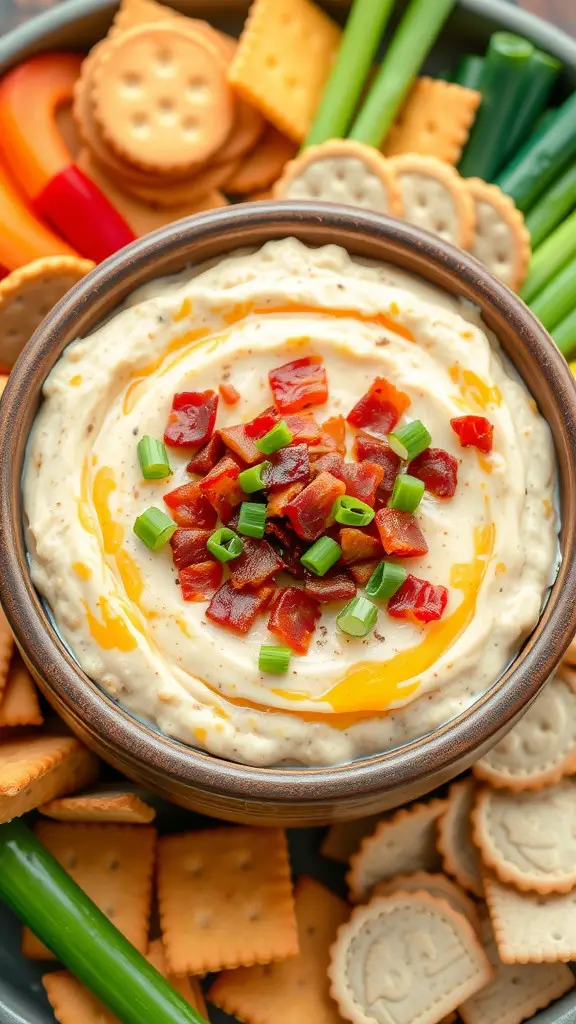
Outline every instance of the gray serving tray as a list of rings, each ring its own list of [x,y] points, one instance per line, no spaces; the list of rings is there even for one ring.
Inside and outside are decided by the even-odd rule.
[[[557,56],[566,65],[558,95],[576,86],[576,41],[543,21],[501,0],[459,0],[426,66],[426,70],[437,72],[452,66],[463,53],[484,51],[491,33],[501,28],[527,36],[543,49]],[[48,49],[87,49],[106,33],[117,6],[117,0],[69,0],[47,11],[0,39],[0,74],[30,55]],[[55,1024],[40,981],[42,973],[55,967],[53,962],[37,963],[26,961],[20,954],[20,924],[0,902],[0,1024]],[[306,873],[319,879],[336,891],[345,894],[342,868],[319,857],[318,851],[323,829],[291,831],[290,843],[295,876]],[[187,14],[206,18],[228,32],[237,33],[241,28],[248,5],[247,0],[170,0],[171,5]],[[213,826],[214,822],[152,797],[158,812],[157,824],[160,832],[166,833]],[[576,1024],[576,990],[533,1018],[532,1024]],[[326,0],[321,5],[340,21],[344,19],[350,0]],[[231,1017],[210,1006],[211,1024],[233,1024]],[[398,3],[397,20],[404,5]],[[564,0],[569,6],[576,0]],[[312,1020],[301,1024],[316,1024]]]

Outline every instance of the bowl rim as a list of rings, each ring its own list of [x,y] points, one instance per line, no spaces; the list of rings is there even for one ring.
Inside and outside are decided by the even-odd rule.
[[[228,797],[305,802],[387,792],[422,781],[490,745],[496,733],[512,725],[552,673],[576,630],[576,605],[569,596],[576,591],[576,384],[565,361],[543,328],[521,300],[488,273],[473,257],[402,221],[334,204],[274,203],[243,204],[205,213],[170,225],[126,247],[95,268],[62,299],[36,331],[10,376],[0,406],[0,557],[0,601],[28,662],[67,714],[80,719],[88,735],[168,778]],[[562,511],[562,564],[539,623],[510,667],[471,708],[433,732],[397,749],[342,765],[313,768],[260,768],[218,759],[161,734],[134,718],[83,673],[51,626],[30,579],[25,550],[20,509],[22,468],[29,429],[34,417],[41,383],[67,343],[97,322],[140,284],[190,261],[190,247],[197,251],[196,264],[217,250],[222,258],[243,244],[258,245],[271,238],[295,235],[312,245],[338,241],[358,256],[380,247],[388,250],[384,259],[479,303],[489,328],[516,338],[518,361],[532,360],[549,402],[559,470]]]

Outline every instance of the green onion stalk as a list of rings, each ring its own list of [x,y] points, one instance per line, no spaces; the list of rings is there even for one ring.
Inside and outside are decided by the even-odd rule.
[[[530,303],[530,307],[534,314],[551,334],[573,310],[576,292],[576,257],[573,257],[556,276],[552,278]]]
[[[576,204],[576,161],[553,182],[553,183],[526,215],[525,223],[530,235],[533,249],[537,249],[569,213]]]
[[[529,304],[548,283],[568,263],[576,257],[576,210],[534,251],[528,270],[528,274],[520,293],[524,301]],[[576,279],[572,285],[572,297],[576,302]]]
[[[504,142],[503,157],[500,164],[501,167],[512,158],[518,149],[527,139],[544,111],[555,83],[562,68],[561,62],[547,53],[535,49],[528,62],[522,80],[521,100],[518,104],[508,137]]]
[[[484,63],[484,58],[477,55],[465,55],[461,59],[457,66],[452,79],[454,83],[476,91],[480,89]]]
[[[573,356],[576,350],[576,304],[574,309],[561,320],[552,332],[552,337],[558,347],[566,358]]]
[[[19,819],[0,825],[0,897],[74,975],[124,1024],[142,1024],[145,1020],[158,1024],[206,1024],[205,1019],[181,997],[161,975],[131,944],[97,907],[25,825]]]

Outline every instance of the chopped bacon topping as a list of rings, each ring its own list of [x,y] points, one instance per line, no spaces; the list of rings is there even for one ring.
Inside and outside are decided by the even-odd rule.
[[[242,554],[228,563],[231,584],[236,589],[243,589],[248,586],[254,588],[259,586],[284,568],[284,563],[272,546],[265,539],[261,540],[243,537],[244,547]]]
[[[269,407],[245,425],[247,436],[253,439],[258,439],[262,437],[272,429],[275,424],[279,421],[279,414],[273,407]]]
[[[205,444],[213,434],[218,406],[218,396],[214,391],[209,390],[202,392],[184,392],[175,394],[173,401],[172,409],[164,435],[164,442],[170,446],[200,446]]]
[[[275,406],[283,413],[296,413],[309,406],[324,404],[328,398],[327,375],[320,356],[311,356],[292,361],[269,372],[269,381],[274,397]]]
[[[413,514],[390,508],[382,508],[376,513],[375,520],[385,553],[405,557],[418,557],[427,553],[428,547],[424,537]]]
[[[305,574],[305,591],[321,603],[325,602],[349,600],[356,595],[356,585],[346,571],[329,571],[324,577],[319,577],[309,574]]]
[[[382,559],[371,559],[371,560],[355,563],[349,566],[348,565],[348,570],[359,587],[360,586],[365,586],[368,581],[379,564]]]
[[[338,415],[329,418],[322,423],[321,434],[318,442],[314,444],[313,453],[320,455],[327,452],[336,451],[344,456],[346,449],[346,421],[342,415]]]
[[[305,591],[294,587],[288,587],[280,590],[275,600],[268,624],[268,629],[287,646],[299,654],[306,654],[310,645],[317,621],[321,614],[318,602],[315,598]]]
[[[270,467],[264,472],[264,478],[266,489],[272,492],[280,490],[290,484],[297,483],[308,483],[310,476],[310,464],[308,448],[305,442],[297,445],[292,445],[281,449],[269,456]]]
[[[373,507],[375,502],[377,490],[384,476],[384,471],[378,464],[369,462],[355,463],[345,461],[339,453],[331,452],[320,457],[316,462],[314,467],[316,472],[323,471],[328,472],[345,483],[347,494],[363,501]]]
[[[345,493],[345,484],[327,472],[322,472],[285,506],[285,513],[298,536],[305,540],[311,541],[315,540],[324,532],[330,521],[333,504],[337,498]]]
[[[305,549],[305,545],[288,526],[275,520],[267,520],[265,530],[267,536],[278,549],[286,571],[296,579],[304,579],[304,570],[301,564],[300,559]]]
[[[275,591],[274,586],[265,584],[256,590],[239,590],[234,588],[228,579],[217,591],[213,597],[206,611],[206,616],[214,622],[234,632],[245,634],[249,631],[259,613],[267,607]]]
[[[484,417],[472,415],[461,416],[450,420],[451,427],[457,435],[462,447],[474,447],[484,454],[491,453],[493,446],[493,434],[494,428],[490,421]]]
[[[384,378],[379,377],[374,380],[367,393],[360,399],[347,416],[348,422],[368,434],[383,437],[392,431],[402,414],[411,404],[411,400],[408,395],[398,389]]]
[[[293,439],[292,443],[298,443],[303,442],[308,445],[312,445],[319,441],[321,436],[321,429],[314,416],[310,413],[294,413],[296,414],[287,415],[284,419]]]
[[[233,513],[233,509],[243,501],[243,493],[238,480],[240,469],[236,462],[226,455],[216,465],[199,484],[200,489],[205,497],[217,512],[222,522],[228,523]]]
[[[219,433],[215,433],[207,444],[198,451],[189,462],[186,467],[187,472],[199,474],[203,476],[213,469],[224,453],[225,448],[224,443]]]
[[[171,512],[171,516],[177,524],[183,527],[195,527],[201,529],[213,529],[216,523],[217,515],[215,510],[201,491],[199,483],[190,482],[179,487],[164,496],[164,500]]]
[[[359,435],[355,440],[355,449],[357,457],[360,462],[366,461],[381,466],[383,470],[383,477],[377,491],[377,500],[382,504],[386,504],[392,493],[395,481],[401,462],[399,457],[386,442],[372,438]]]
[[[360,529],[352,527],[345,527],[340,530],[339,537],[339,542],[342,549],[342,560],[347,566],[352,563],[374,558],[382,555],[382,545],[379,538],[372,536]]]
[[[304,489],[304,483],[294,483],[280,489],[269,497],[266,512],[267,517],[284,516],[286,505]]]
[[[457,487],[458,469],[459,462],[455,457],[443,449],[435,448],[428,448],[414,459],[407,467],[407,473],[421,480],[424,484],[427,491],[439,498],[450,498],[454,496]]]
[[[395,618],[412,619],[422,623],[426,623],[439,620],[442,616],[447,604],[449,593],[446,587],[439,585],[434,585],[409,573],[405,581],[393,597],[389,600],[387,608],[389,614]]]
[[[222,563],[212,560],[209,560],[189,565],[178,572],[183,600],[196,602],[208,600],[215,593],[221,582],[223,570]]]
[[[224,428],[219,428],[219,433],[222,439],[231,451],[232,455],[239,457],[242,462],[247,465],[252,465],[264,460],[265,456],[257,449],[255,442],[248,434],[245,425],[239,424]]]
[[[206,543],[211,535],[211,530],[181,528],[176,530],[170,540],[173,556],[173,561],[179,571],[191,565],[206,561],[208,556]]]
[[[233,385],[225,384],[219,384],[219,392],[221,397],[225,404],[230,405],[236,405],[240,400],[241,396],[237,389]]]

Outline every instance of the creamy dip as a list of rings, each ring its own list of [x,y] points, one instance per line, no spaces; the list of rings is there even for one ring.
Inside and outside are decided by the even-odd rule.
[[[392,267],[354,261],[338,246],[311,249],[289,239],[270,243],[254,254],[240,253],[216,265],[147,286],[93,334],[68,346],[45,383],[43,403],[30,437],[24,492],[33,580],[49,604],[57,626],[85,672],[130,711],[156,722],[163,732],[218,755],[254,765],[282,763],[332,764],[393,747],[425,734],[464,711],[500,675],[536,622],[557,561],[557,523],[554,508],[555,465],[550,432],[529,394],[510,369],[473,308]],[[146,434],[161,438],[175,392],[216,388],[226,380],[242,395],[238,406],[219,404],[217,427],[248,421],[271,403],[267,371],[289,360],[311,354],[322,355],[328,376],[329,401],[315,412],[320,419],[349,411],[378,375],[389,379],[413,400],[406,418],[424,421],[434,444],[461,459],[456,495],[446,502],[425,494],[416,516],[430,548],[425,557],[410,559],[409,572],[450,589],[443,620],[423,626],[391,618],[382,605],[375,630],[362,640],[338,631],[334,619],[342,604],[325,605],[308,655],[292,658],[287,676],[264,675],[257,670],[259,645],[274,642],[264,613],[244,638],[208,621],[205,604],[183,601],[169,547],[151,553],[132,532],[135,518],[151,504],[163,509],[163,494],[192,478],[184,471],[190,452],[171,448],[172,480],[144,481],[137,458],[137,439]],[[494,450],[489,456],[460,446],[449,419],[471,413],[486,416],[494,426]]]

